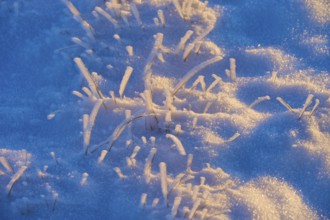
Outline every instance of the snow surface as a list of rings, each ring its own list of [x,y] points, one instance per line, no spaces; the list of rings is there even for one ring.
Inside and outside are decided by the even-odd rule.
[[[328,0],[248,0],[244,1],[224,0],[137,0],[79,1],[1,0],[0,5],[0,72],[1,76],[0,117],[0,219],[319,219],[330,219],[330,4]]]

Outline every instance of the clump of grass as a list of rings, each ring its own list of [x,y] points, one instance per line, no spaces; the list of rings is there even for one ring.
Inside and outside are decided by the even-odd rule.
[[[99,97],[97,98],[103,99],[104,97],[101,91],[98,86],[98,85],[92,77],[88,70],[81,59],[82,58],[77,57],[75,59],[74,57],[74,62],[75,62],[80,71],[83,75],[87,81],[88,83],[88,85],[92,92],[94,96]]]

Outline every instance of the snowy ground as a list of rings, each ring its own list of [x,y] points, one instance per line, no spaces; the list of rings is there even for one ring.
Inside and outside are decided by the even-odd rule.
[[[255,0],[211,0],[207,3],[197,0],[78,1],[2,0],[0,4],[0,72],[1,76],[0,117],[0,219],[330,219],[330,3],[326,0],[295,0],[291,1]]]

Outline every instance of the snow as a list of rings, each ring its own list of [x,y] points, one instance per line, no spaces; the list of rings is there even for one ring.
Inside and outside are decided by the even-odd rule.
[[[36,0],[1,0],[0,5],[0,89],[0,219],[268,219],[330,219],[330,43],[330,6],[327,0],[282,1],[266,0],[229,1],[173,0],[127,0],[87,1],[69,0],[45,2]]]

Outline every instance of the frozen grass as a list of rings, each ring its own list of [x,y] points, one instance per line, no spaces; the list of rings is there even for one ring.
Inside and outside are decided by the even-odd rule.
[[[99,1],[64,1],[65,4],[15,1],[1,1],[0,6],[0,19],[5,18],[0,29],[15,42],[23,42],[11,52],[6,39],[1,38],[0,45],[8,52],[1,67],[7,73],[3,95],[0,110],[1,121],[0,178],[0,219],[76,219],[316,219],[329,218],[330,151],[328,147],[330,139],[329,117],[330,95],[329,74],[326,64],[317,65],[328,59],[328,34],[325,30],[327,14],[322,8],[328,4],[318,0],[276,4],[272,7],[263,7],[272,1],[220,2],[221,6],[197,0]],[[41,36],[26,38],[16,31],[40,26],[37,20],[45,21],[48,26],[35,31]],[[6,69],[7,62],[13,53],[21,60],[16,64],[29,63],[25,67]],[[32,87],[27,87],[25,99],[9,92],[28,85],[33,81]],[[49,15],[47,4],[56,5],[62,16]],[[259,37],[273,30],[277,30],[268,39]],[[285,39],[286,45],[271,40],[277,37]],[[25,147],[30,152],[14,150]],[[74,98],[67,96],[73,90]],[[38,19],[30,21],[35,15]],[[262,34],[256,32],[263,28]],[[15,74],[23,70],[24,74]]]

